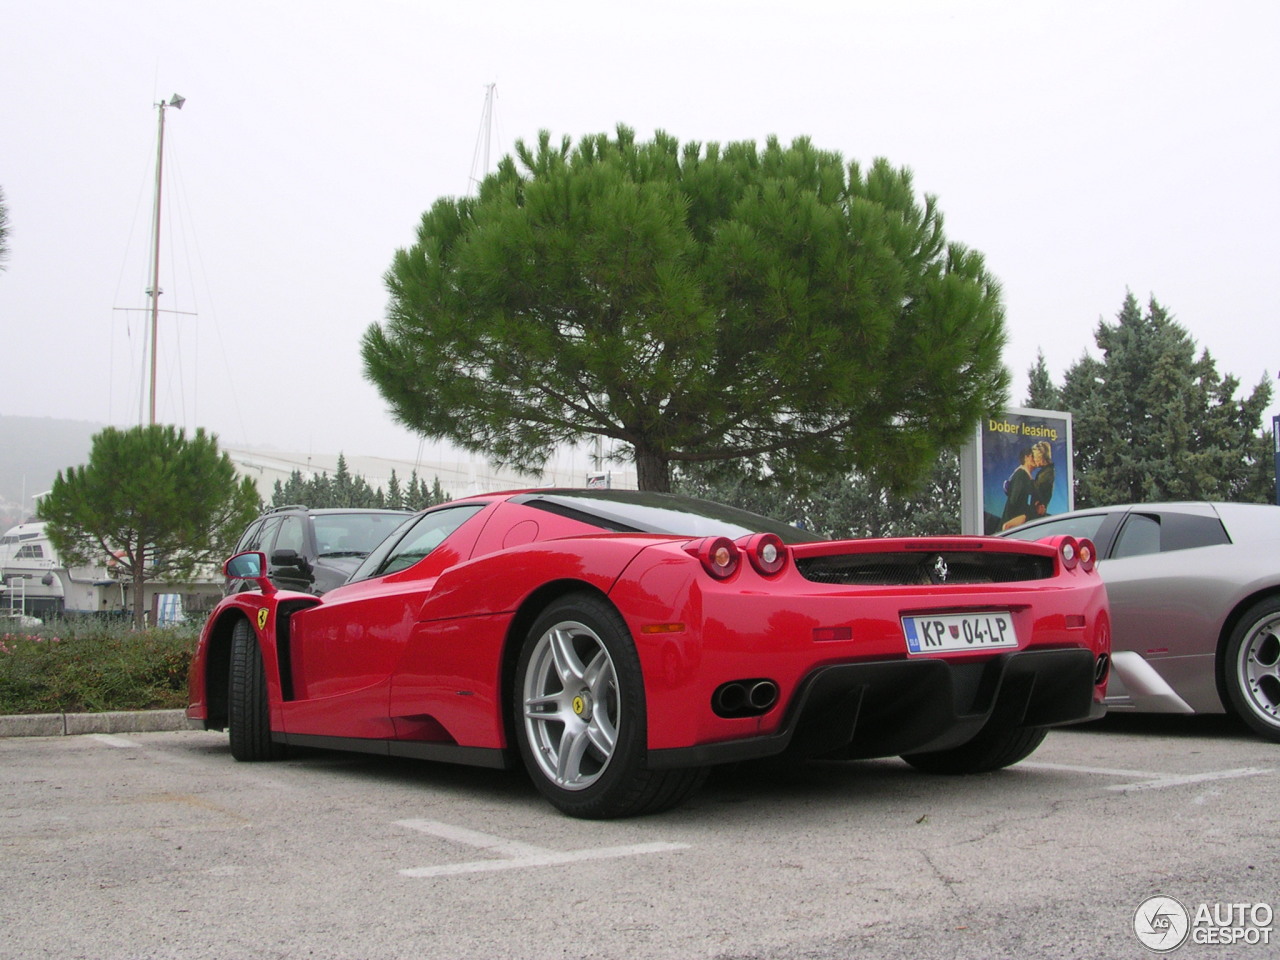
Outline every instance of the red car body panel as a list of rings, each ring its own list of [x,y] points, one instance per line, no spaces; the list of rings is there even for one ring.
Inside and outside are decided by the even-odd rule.
[[[236,594],[224,599],[208,618],[192,667],[189,716],[219,730],[226,724],[227,637],[240,617],[252,623],[264,659],[271,731],[282,739],[314,737],[359,749],[422,755],[502,766],[508,751],[513,663],[532,621],[552,597],[586,589],[608,598],[628,627],[642,666],[650,753],[667,751],[670,764],[735,756],[715,753],[716,745],[741,744],[746,754],[777,752],[768,739],[788,737],[821,672],[885,663],[888,677],[934,675],[919,659],[944,661],[949,671],[1038,651],[1067,651],[1093,676],[1094,665],[1110,651],[1106,592],[1097,574],[1081,565],[1067,570],[1052,545],[982,538],[805,543],[788,546],[789,560],[778,574],[764,575],[744,561],[726,580],[712,577],[685,547],[695,538],[666,534],[605,532],[582,519],[539,510],[503,494],[464,500],[482,507],[421,561],[401,571],[343,585],[320,597],[286,592]],[[1004,552],[1054,558],[1054,574],[1048,578],[1007,583],[860,585],[815,582],[803,575],[796,561],[824,556],[913,552]],[[1008,610],[1019,641],[1017,650],[962,651],[925,659],[906,653],[903,615]],[[777,704],[758,716],[721,716],[711,706],[717,686],[743,678],[768,678],[778,686]],[[1046,712],[1053,723],[1065,708],[1073,721],[1100,714],[1106,672],[1099,682],[1076,682],[1071,706]]]

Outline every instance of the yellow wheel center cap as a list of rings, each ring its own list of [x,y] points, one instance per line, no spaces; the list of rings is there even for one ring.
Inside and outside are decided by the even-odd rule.
[[[577,695],[572,700],[571,705],[574,712],[577,716],[584,719],[588,719],[590,714],[590,705],[589,701],[585,695]]]

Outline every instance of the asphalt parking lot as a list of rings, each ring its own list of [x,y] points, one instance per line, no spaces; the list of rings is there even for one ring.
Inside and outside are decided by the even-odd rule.
[[[519,774],[315,751],[275,764],[236,764],[224,735],[195,731],[0,738],[0,958],[507,958],[707,958],[712,959],[1156,957],[1134,934],[1134,914],[1148,896],[1167,895],[1186,905],[1280,904],[1280,747],[1257,740],[1224,718],[1118,718],[1053,733],[1032,758],[1009,771],[962,779],[926,776],[895,760],[792,768],[750,764],[719,771],[689,805],[661,816],[605,823],[573,821],[554,812]],[[1187,940],[1178,958],[1275,958],[1280,946],[1240,940],[1229,946]]]

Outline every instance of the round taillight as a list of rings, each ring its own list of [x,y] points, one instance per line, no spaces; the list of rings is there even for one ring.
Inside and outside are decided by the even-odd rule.
[[[726,579],[736,571],[739,563],[740,551],[734,542],[725,537],[715,537],[693,542],[684,549],[698,557],[704,568],[709,574],[717,579]]]
[[[1073,538],[1068,536],[1062,539],[1059,544],[1059,549],[1064,567],[1069,570],[1074,569],[1079,559],[1079,550],[1077,541]]]
[[[762,576],[774,576],[786,566],[788,554],[785,545],[777,535],[772,533],[759,533],[741,539],[735,542],[747,556],[751,564]]]
[[[1081,539],[1077,544],[1080,566],[1086,572],[1090,572],[1094,569],[1096,562],[1096,548],[1090,539]]]

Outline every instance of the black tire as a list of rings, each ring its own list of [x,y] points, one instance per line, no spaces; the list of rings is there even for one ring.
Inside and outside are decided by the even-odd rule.
[[[954,775],[967,775],[987,772],[1013,765],[1033,753],[1045,739],[1047,727],[1008,727],[996,721],[989,721],[973,739],[956,747],[937,751],[905,755],[901,758],[919,770],[930,773]]]
[[[1258,602],[1246,611],[1228,638],[1223,657],[1223,680],[1229,708],[1257,734],[1270,741],[1280,742],[1280,597],[1269,597]]]
[[[643,678],[635,645],[621,616],[605,599],[589,594],[574,594],[556,601],[538,617],[528,634],[518,661],[513,692],[514,730],[523,762],[538,790],[563,814],[586,819],[608,819],[659,812],[684,802],[707,777],[703,768],[654,771],[647,768],[647,725]]]
[[[247,620],[241,619],[236,623],[232,633],[229,677],[228,722],[231,753],[237,761],[260,761],[281,759],[285,754],[284,745],[273,742],[270,728],[265,671],[260,648],[255,632]]]

